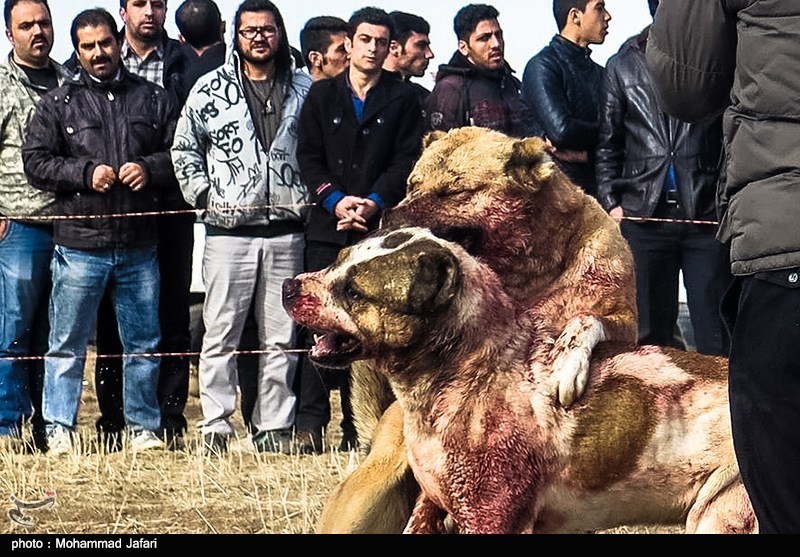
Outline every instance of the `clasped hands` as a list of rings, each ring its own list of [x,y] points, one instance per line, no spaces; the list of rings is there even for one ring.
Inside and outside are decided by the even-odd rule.
[[[142,165],[138,163],[128,162],[121,167],[118,175],[109,165],[99,165],[93,170],[91,187],[95,191],[102,193],[106,193],[115,182],[119,181],[124,185],[128,187],[135,192],[140,190],[146,186],[148,181],[148,177],[147,173]]]
[[[337,203],[334,212],[335,216],[339,219],[337,226],[337,231],[347,231],[351,230],[363,232],[368,232],[367,221],[380,210],[379,206],[373,200],[356,196],[346,196]]]

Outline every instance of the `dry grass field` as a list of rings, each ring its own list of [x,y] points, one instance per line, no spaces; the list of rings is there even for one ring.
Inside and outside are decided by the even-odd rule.
[[[99,449],[93,425],[97,410],[91,373],[86,373],[83,397],[79,413],[80,445],[74,453],[57,457],[35,454],[23,454],[0,450],[0,498],[7,503],[0,521],[0,534],[251,534],[296,534],[313,533],[324,502],[330,492],[362,459],[358,452],[340,453],[337,449],[339,442],[338,422],[340,418],[337,391],[332,394],[334,413],[332,430],[326,434],[327,451],[321,455],[277,455],[256,453],[245,434],[240,418],[236,425],[240,437],[223,457],[204,457],[199,447],[200,434],[192,429],[188,434],[189,449],[180,452],[154,451],[134,455],[127,449],[112,454]],[[24,511],[32,524],[25,528],[6,513],[15,507],[10,498],[29,503],[45,500],[55,493],[55,506]],[[676,533],[679,528],[655,527],[617,528],[606,533]],[[200,418],[199,399],[190,396],[187,415],[192,425]],[[91,359],[87,369],[94,369]]]

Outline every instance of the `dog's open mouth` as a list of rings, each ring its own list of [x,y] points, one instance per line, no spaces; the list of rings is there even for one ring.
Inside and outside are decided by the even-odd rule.
[[[362,353],[362,344],[354,337],[345,333],[337,332],[328,332],[314,334],[315,343],[310,352],[310,359],[315,363],[321,366],[331,368],[345,368],[360,357]]]

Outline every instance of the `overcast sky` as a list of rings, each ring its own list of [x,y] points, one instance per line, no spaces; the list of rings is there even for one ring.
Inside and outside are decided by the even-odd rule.
[[[462,0],[412,0],[392,1],[378,0],[370,2],[347,0],[273,0],[281,11],[286,23],[291,44],[299,47],[299,31],[308,19],[317,15],[334,15],[347,19],[354,10],[368,5],[382,8],[388,11],[399,10],[415,13],[425,18],[431,25],[432,47],[436,56],[428,70],[433,73],[439,64],[446,63],[456,48],[456,41],[452,26],[453,18],[458,9],[467,3]],[[520,77],[529,58],[549,42],[556,31],[551,0],[489,0],[500,12],[499,20],[506,36],[506,58]],[[622,42],[645,27],[650,21],[646,0],[605,0],[611,16],[610,32],[604,44],[593,46],[593,59],[604,65],[608,57],[617,51]],[[70,24],[75,15],[83,9],[94,7],[106,8],[119,19],[119,0],[50,0],[55,30],[55,44],[52,56],[58,61],[64,61],[73,52],[69,36]],[[174,23],[174,12],[180,4],[180,0],[168,0],[167,29],[170,36],[177,37],[177,30]],[[217,0],[223,16],[229,23],[241,0]],[[429,76],[418,81],[429,87],[433,80]]]

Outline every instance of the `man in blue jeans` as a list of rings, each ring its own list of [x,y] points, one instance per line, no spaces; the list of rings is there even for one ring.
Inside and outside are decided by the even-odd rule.
[[[49,57],[53,42],[53,29],[50,11],[45,0],[5,0],[4,11],[7,34],[13,48],[7,59],[0,64],[0,121],[4,122],[0,130],[0,305],[3,315],[0,319],[0,439],[4,444],[19,445],[25,420],[31,418],[34,441],[37,447],[44,448],[44,424],[41,414],[41,396],[44,368],[42,360],[27,360],[22,358],[43,355],[46,349],[48,327],[47,302],[50,289],[49,264],[53,249],[51,224],[46,218],[54,212],[55,199],[53,194],[32,188],[23,173],[21,150],[28,121],[40,96],[59,85],[67,76],[66,71]]]
[[[56,193],[58,212],[75,218],[56,221],[54,228],[55,249],[51,265],[53,286],[50,304],[51,331],[45,369],[43,408],[50,454],[70,452],[80,399],[87,344],[94,330],[98,306],[107,287],[111,293],[125,355],[123,362],[123,400],[128,438],[133,451],[161,448],[164,443],[157,437],[161,417],[156,395],[159,371],[158,347],[160,339],[158,314],[159,274],[156,254],[158,234],[155,212],[159,209],[160,189],[175,186],[168,150],[174,128],[174,114],[164,89],[129,73],[120,62],[120,46],[114,18],[104,9],[83,10],[72,23],[71,36],[81,68],[76,79],[44,96],[32,119],[22,153],[25,173],[33,186]]]

